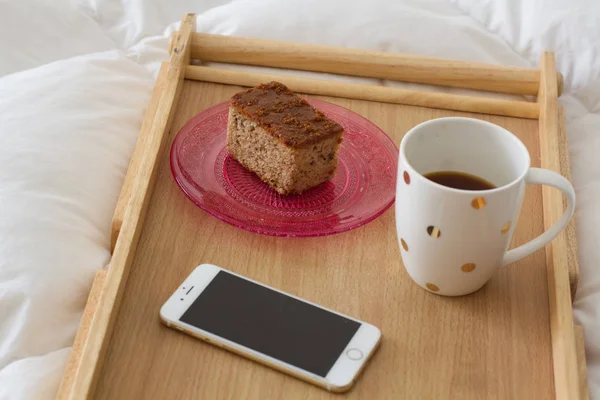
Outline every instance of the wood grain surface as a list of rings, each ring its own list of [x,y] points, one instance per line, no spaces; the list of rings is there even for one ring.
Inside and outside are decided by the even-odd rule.
[[[579,383],[580,397],[581,400],[588,400],[590,399],[588,383],[587,376],[587,368],[585,351],[584,330],[581,325],[575,325],[576,349],[577,353],[578,369],[578,374],[580,379]]]
[[[75,376],[80,365],[81,355],[90,330],[91,323],[96,312],[100,294],[104,286],[106,275],[106,269],[102,269],[97,272],[92,285],[75,339],[63,375],[56,397],[57,400],[64,400],[69,399],[73,389]]]
[[[124,289],[95,394],[99,399],[311,399],[340,398],[333,394],[165,327],[159,320],[159,309],[184,278],[200,263],[212,263],[376,325],[383,331],[382,345],[346,398],[370,399],[441,398],[474,399],[547,399],[554,397],[554,390],[545,250],[540,251],[511,266],[499,270],[489,283],[477,293],[459,298],[441,297],[425,291],[412,282],[402,266],[395,230],[393,207],[373,222],[350,232],[321,238],[295,239],[268,237],[240,230],[215,219],[193,205],[174,183],[169,166],[167,151],[159,160],[156,185],[130,269],[130,277]],[[380,126],[398,145],[403,135],[414,125],[432,118],[456,115],[476,117],[502,125],[517,135],[530,150],[533,166],[539,166],[540,149],[537,121],[488,116],[358,100],[320,97],[359,113]],[[168,137],[169,143],[181,127],[197,113],[230,97],[239,87],[186,80]],[[540,234],[543,229],[541,188],[528,186],[523,208],[513,239],[513,246],[519,245]]]
[[[476,96],[457,95],[448,93],[412,90],[397,88],[306,78],[284,75],[268,74],[219,68],[191,65],[187,67],[186,78],[195,80],[241,86],[255,86],[261,83],[275,80],[285,84],[293,91],[303,93],[373,101],[470,112],[535,119],[539,118],[539,104],[533,102],[506,100]]]
[[[197,33],[193,35],[191,56],[199,60],[324,72],[438,85],[507,93],[537,95],[540,81],[540,70],[437,58],[366,50],[251,38]],[[555,77],[560,94],[563,84],[563,77],[557,73]]]
[[[144,154],[148,149],[149,138],[151,129],[155,119],[156,112],[163,90],[169,64],[165,62],[161,65],[150,100],[147,107],[140,131],[123,183],[111,224],[111,254],[114,250],[116,243],[123,221],[128,203],[131,196],[135,180],[139,172],[140,163]]]
[[[187,14],[182,20],[180,31],[177,36],[169,64],[162,94],[156,110],[156,116],[150,130],[146,150],[142,156],[127,205],[123,222],[105,280],[105,284],[101,291],[96,310],[81,354],[80,363],[74,378],[73,388],[68,399],[84,399],[92,396],[101,370],[106,352],[114,331],[113,327],[121,305],[121,301],[127,284],[139,239],[144,223],[147,209],[151,199],[151,195],[158,171],[160,157],[165,146],[165,133],[169,130],[184,80],[185,67],[190,61],[189,43],[191,34],[195,29],[195,15]]]
[[[579,260],[577,239],[576,232],[576,218],[572,218],[565,231],[567,246],[567,260],[568,272],[570,284],[571,300],[574,301],[579,281]],[[558,107],[558,141],[560,173],[568,179],[571,180],[570,158],[567,137],[565,116],[563,107],[559,104]],[[566,204],[566,198],[563,196],[563,204]]]
[[[553,350],[553,358],[556,398],[561,399],[580,399],[578,369],[570,286],[569,273],[569,255],[566,229],[546,247],[546,254],[551,330]],[[540,114],[539,127],[541,166],[557,172],[561,172],[561,159],[560,124],[556,81],[552,78],[555,73],[555,62],[553,53],[545,52],[541,58],[540,65],[542,72],[538,101],[540,105]],[[543,201],[543,218],[545,229],[549,229],[563,214],[565,207],[563,196],[557,189],[544,185],[542,189]]]

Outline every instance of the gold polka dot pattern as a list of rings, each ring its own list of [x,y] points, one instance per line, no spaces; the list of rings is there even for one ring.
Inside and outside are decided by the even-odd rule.
[[[426,283],[426,286],[430,291],[437,292],[440,290],[438,286],[434,284],[430,283]]]
[[[404,250],[407,251],[409,250],[408,246],[404,239],[401,238],[401,244]]]
[[[471,204],[473,208],[478,210],[483,208],[484,206],[485,208],[486,203],[485,199],[483,197],[474,198]]]
[[[441,230],[437,227],[433,226],[429,226],[428,225],[427,230],[428,235],[434,238],[439,238],[441,235]]]
[[[468,273],[468,272],[472,272],[476,268],[476,264],[472,263],[469,263],[462,265],[461,268],[462,271]]]

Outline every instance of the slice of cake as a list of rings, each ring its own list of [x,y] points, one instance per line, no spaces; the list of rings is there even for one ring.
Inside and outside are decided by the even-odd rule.
[[[282,194],[300,193],[324,182],[334,176],[338,162],[338,149],[342,140],[343,128],[279,82],[269,82],[233,95],[230,104],[227,137],[227,149],[231,155],[247,169],[256,173],[260,179]]]

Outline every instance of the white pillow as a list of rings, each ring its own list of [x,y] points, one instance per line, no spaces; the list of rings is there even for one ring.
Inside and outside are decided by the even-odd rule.
[[[34,376],[42,374],[36,367],[49,371],[61,370],[67,354],[54,352],[72,344],[95,272],[109,261],[109,239],[111,218],[153,84],[150,74],[118,51],[114,50],[55,62],[45,66],[6,76],[0,80],[0,396],[19,393],[24,398],[35,398],[38,388],[28,383]],[[18,374],[23,365],[30,365],[26,374]],[[56,390],[57,379],[49,383],[51,389]],[[27,386],[33,390],[28,394],[22,392]]]
[[[0,77],[4,75],[43,65],[54,61],[94,52],[105,51],[116,48],[115,43],[108,37],[91,17],[83,12],[78,0],[20,0],[16,1],[0,1]]]
[[[199,14],[209,9],[226,3],[231,0],[179,0],[175,1],[161,0],[127,1],[105,0],[80,0],[80,4],[85,4],[86,12],[94,17],[102,30],[114,40],[123,49],[128,49],[148,37],[161,35],[167,25],[175,21],[179,21],[185,13],[195,13]]]
[[[557,68],[565,77],[565,93],[575,94],[591,110],[598,111],[600,107],[600,39],[600,25],[597,20],[600,13],[600,2],[596,0],[546,0],[542,2],[536,1],[506,0],[489,1],[453,0],[462,12],[484,25],[485,29],[503,40],[513,49],[529,61],[532,66],[537,66],[542,51],[555,51]]]

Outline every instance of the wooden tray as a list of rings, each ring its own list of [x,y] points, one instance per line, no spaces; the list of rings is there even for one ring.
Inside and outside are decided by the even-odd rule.
[[[553,53],[543,53],[539,69],[514,68],[403,55],[194,33],[195,15],[186,15],[172,42],[171,58],[161,69],[112,222],[114,251],[110,265],[97,275],[58,395],[60,399],[243,398],[325,398],[337,396],[273,370],[171,330],[159,323],[159,307],[197,264],[210,262],[380,326],[384,336],[381,348],[347,397],[364,398],[580,399],[587,397],[582,328],[573,326],[572,303],[578,280],[577,250],[573,224],[544,250],[499,271],[482,291],[458,299],[435,296],[414,285],[402,266],[395,232],[393,208],[366,226],[335,236],[306,239],[275,238],[249,233],[216,220],[193,205],[176,186],[170,172],[167,148],[180,128],[194,115],[245,87],[277,78],[293,90],[347,107],[376,123],[398,144],[405,132],[421,121],[444,116],[463,115],[494,122],[514,132],[529,148],[533,164],[570,176],[563,113],[557,101],[563,79],[556,73]],[[481,96],[466,96],[255,73],[192,64],[191,59],[334,73],[537,96],[537,102],[499,100]],[[546,187],[528,187],[522,213],[512,242],[516,246],[543,232],[561,215],[564,203],[560,193]]]

